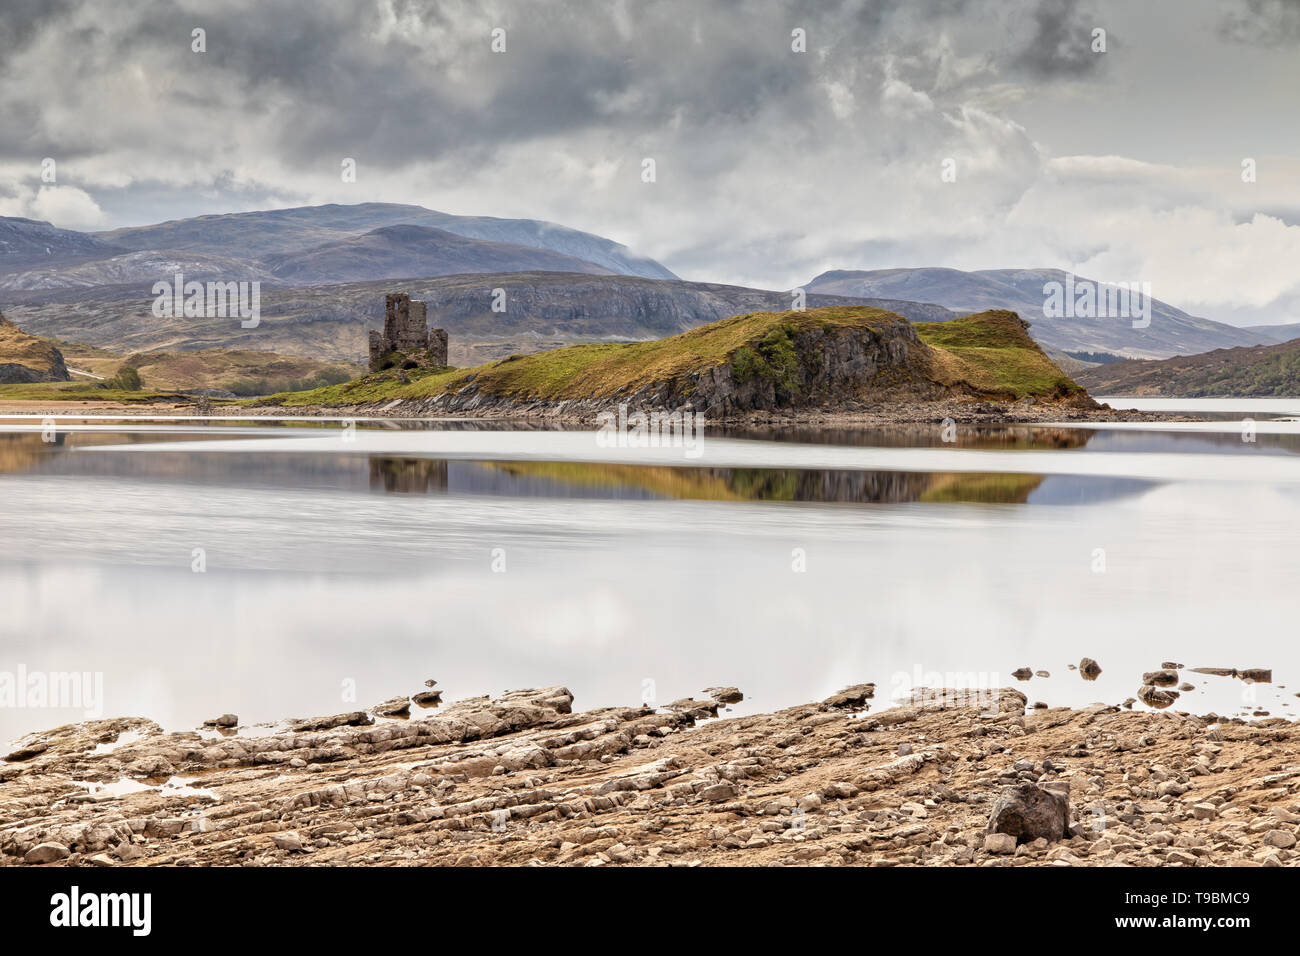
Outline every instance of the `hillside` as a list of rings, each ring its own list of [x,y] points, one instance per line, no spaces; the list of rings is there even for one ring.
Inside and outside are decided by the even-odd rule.
[[[63,356],[57,348],[45,341],[22,331],[13,323],[0,314],[0,384],[4,384],[67,381],[69,376]]]
[[[988,312],[941,323],[914,325],[899,315],[870,307],[837,306],[798,312],[767,312],[739,315],[667,338],[643,342],[574,346],[528,356],[516,356],[470,369],[437,373],[406,383],[402,373],[386,372],[322,390],[273,397],[275,403],[347,405],[398,399],[432,400],[444,410],[571,402],[594,408],[624,402],[643,408],[692,408],[714,419],[745,412],[903,399],[996,398],[1087,399],[1080,388],[1056,368],[1027,334],[1025,324],[1010,312]]]
[[[1292,322],[1283,324],[1244,326],[1243,330],[1259,338],[1261,344],[1277,344],[1292,341],[1300,337],[1300,322]]]
[[[709,283],[547,272],[435,277],[394,282],[390,280],[285,289],[263,287],[261,326],[244,330],[239,323],[187,318],[159,320],[150,312],[153,300],[147,288],[122,286],[114,289],[69,288],[32,293],[6,292],[6,311],[34,333],[129,353],[155,350],[182,351],[221,347],[309,355],[328,361],[363,362],[366,356],[366,330],[382,326],[385,292],[402,291],[428,303],[430,322],[450,331],[451,364],[466,367],[509,355],[597,341],[661,338],[744,312],[779,310],[789,306],[789,293]],[[811,294],[808,307],[863,304],[896,312],[913,321],[945,321],[955,314],[939,306],[894,300],[850,299]],[[506,312],[492,312],[492,289],[505,289]]]
[[[268,256],[261,260],[272,273],[286,284],[308,285],[418,276],[547,271],[607,275],[613,271],[568,255],[523,245],[467,238],[440,229],[408,225],[385,227],[302,251]]]
[[[16,217],[0,217],[0,275],[41,265],[47,266],[54,263],[72,263],[111,256],[124,250],[89,234],[55,227],[48,222]]]
[[[96,294],[122,286],[136,287],[140,296],[147,295],[155,282],[172,278],[178,272],[183,273],[187,281],[275,281],[275,276],[261,264],[250,260],[188,252],[174,254],[152,251],[126,253],[88,261],[62,262],[50,264],[38,263],[31,268],[0,275],[0,292],[22,292],[30,296],[70,289],[90,290]]]
[[[1044,315],[1045,283],[1066,281],[1066,272],[1054,269],[964,271],[940,268],[906,268],[869,271],[830,271],[817,276],[805,286],[810,291],[836,295],[885,296],[933,302],[963,313],[999,308],[1014,311],[1031,322],[1031,335],[1042,345],[1069,352],[1105,352],[1132,358],[1159,358],[1203,352],[1209,349],[1262,344],[1274,341],[1271,337],[1189,314],[1153,297],[1150,326],[1135,329],[1130,318],[1064,317],[1050,318]]]
[[[297,252],[393,225],[425,226],[473,239],[514,244],[547,250],[580,259],[619,274],[671,279],[676,277],[659,263],[631,252],[625,246],[599,236],[544,221],[454,215],[407,204],[365,203],[353,205],[325,205],[195,217],[152,225],[119,229],[94,234],[96,239],[129,250],[151,249],[200,252],[211,255],[255,258]]]
[[[1095,394],[1141,396],[1200,397],[1204,396],[1273,397],[1300,397],[1300,340],[1281,344],[1248,348],[1220,349],[1197,355],[1183,356],[1160,361],[1124,361],[1097,366],[1079,374],[1077,380]]]

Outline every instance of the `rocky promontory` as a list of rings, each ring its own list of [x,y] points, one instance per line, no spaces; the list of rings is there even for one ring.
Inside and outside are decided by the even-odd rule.
[[[840,306],[815,309],[738,315],[670,337],[649,341],[575,346],[527,355],[515,355],[473,368],[425,373],[390,370],[327,388],[272,396],[257,403],[264,407],[377,407],[390,411],[400,406],[423,415],[470,414],[489,417],[560,414],[570,417],[592,416],[616,407],[702,414],[709,421],[729,421],[751,415],[885,408],[901,404],[990,401],[1053,405],[1067,410],[1097,410],[1097,404],[1052,362],[1028,334],[1029,325],[1012,312],[991,311],[935,323],[913,323],[898,314],[864,306]]]

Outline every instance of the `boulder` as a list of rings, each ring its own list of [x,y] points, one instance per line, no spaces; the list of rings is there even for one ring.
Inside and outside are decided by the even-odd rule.
[[[1170,669],[1162,669],[1158,671],[1143,673],[1143,684],[1162,686],[1171,686],[1179,683],[1179,676],[1176,670]]]
[[[301,852],[303,849],[301,837],[296,831],[288,831],[281,833],[272,834],[272,840],[277,849],[292,852]]]
[[[1137,693],[1138,698],[1150,706],[1158,708],[1165,708],[1171,705],[1179,695],[1177,691],[1170,691],[1161,689],[1151,684],[1144,684]]]
[[[1069,801],[1066,793],[1047,789],[1032,783],[1025,783],[1004,788],[991,809],[986,834],[1008,834],[1016,839],[1017,843],[1027,843],[1040,838],[1055,842],[1062,839],[1068,834],[1069,818]]]
[[[28,864],[42,864],[56,862],[66,859],[70,854],[68,848],[59,843],[47,842],[35,846],[27,852],[23,861]]]
[[[863,683],[848,687],[823,701],[823,706],[831,708],[858,708],[866,706],[868,700],[874,697],[875,683]]]
[[[984,851],[995,854],[1007,854],[1014,853],[1017,845],[1017,837],[1004,833],[992,833],[985,836]]]
[[[728,687],[714,687],[706,688],[703,693],[721,704],[733,704],[743,701],[743,694],[735,687],[726,686]]]

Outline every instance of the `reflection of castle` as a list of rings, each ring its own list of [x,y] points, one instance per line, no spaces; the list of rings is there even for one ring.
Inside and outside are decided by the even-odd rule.
[[[382,332],[369,330],[369,369],[373,372],[409,361],[419,365],[446,366],[448,353],[448,334],[443,328],[427,328],[427,304],[422,301],[412,301],[407,293],[387,294],[384,328]]]
[[[448,480],[448,464],[446,460],[421,459],[406,459],[382,457],[371,457],[369,461],[371,490],[377,490],[381,488],[387,493],[425,493],[446,491]]]

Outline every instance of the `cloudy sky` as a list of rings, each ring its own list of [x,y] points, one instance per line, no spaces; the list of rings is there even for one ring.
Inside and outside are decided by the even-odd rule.
[[[1108,281],[1150,281],[1154,295],[1199,314],[1238,324],[1300,320],[1300,0],[894,0],[833,3],[810,0],[582,0],[578,1],[204,0],[6,0],[0,34],[0,215],[22,215],[84,230],[204,214],[330,202],[403,201],[455,213],[548,219],[613,238],[661,261],[685,278],[789,289],[826,269],[940,265],[961,268],[1062,267]],[[41,160],[57,161],[57,185],[41,183]],[[357,160],[357,182],[342,182],[343,158]],[[194,29],[206,30],[206,53],[192,51]],[[791,50],[796,28],[806,32],[806,53]],[[490,48],[497,28],[505,30],[505,53]],[[644,159],[655,160],[655,182],[643,182]],[[1255,182],[1242,181],[1245,160],[1254,162]],[[1094,52],[1096,30],[1105,30],[1105,52]]]

